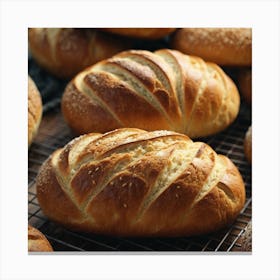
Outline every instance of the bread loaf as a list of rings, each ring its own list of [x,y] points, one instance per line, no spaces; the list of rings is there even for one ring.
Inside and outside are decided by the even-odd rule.
[[[37,229],[29,225],[28,226],[28,251],[31,252],[44,252],[53,251],[53,249],[51,245],[45,236]]]
[[[152,40],[159,39],[168,35],[176,30],[176,28],[102,28],[102,30],[116,34],[124,36],[133,37],[143,39],[147,39]]]
[[[252,60],[252,32],[250,28],[183,28],[177,30],[171,41],[171,47],[189,55],[195,55],[207,60],[221,65],[232,66],[251,66]]]
[[[247,131],[245,135],[244,142],[244,150],[245,156],[248,162],[251,163],[252,163],[252,127],[250,126]]]
[[[243,97],[245,101],[249,105],[251,105],[252,101],[252,77],[251,68],[242,68],[238,70],[237,81],[240,92]]]
[[[28,146],[30,146],[33,140],[36,135],[41,121],[43,108],[42,107],[42,102],[40,93],[37,87],[32,79],[28,75]]]
[[[41,168],[36,181],[37,197],[43,213],[52,220],[71,229],[107,235],[128,236],[188,236],[208,233],[226,226],[233,222],[243,207],[245,200],[245,192],[243,180],[238,170],[232,162],[225,156],[216,154],[207,144],[200,142],[193,142],[188,136],[168,131],[159,131],[147,132],[139,129],[125,128],[116,130],[103,134],[91,133],[79,137],[73,140],[63,148],[56,151],[48,158]]]
[[[132,50],[120,53],[110,59],[105,60],[90,67],[78,74],[68,85],[63,95],[62,102],[62,111],[67,122],[74,131],[79,134],[94,132],[104,132],[123,127],[135,127],[147,130],[156,130],[165,129],[187,134],[190,138],[206,136],[219,132],[229,126],[237,116],[239,110],[240,100],[238,91],[234,83],[216,64],[208,63],[197,57],[188,56],[174,50],[162,49],[153,53],[148,51]]]
[[[29,45],[32,55],[39,65],[47,70],[54,75],[61,78],[71,78],[86,67],[106,58],[110,57],[115,54],[131,47],[131,42],[125,39],[101,32],[95,29],[83,28],[29,28],[28,33]]]

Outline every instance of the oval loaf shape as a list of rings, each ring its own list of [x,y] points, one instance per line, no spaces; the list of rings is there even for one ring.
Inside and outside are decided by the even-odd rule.
[[[67,79],[72,78],[86,67],[111,56],[116,54],[121,51],[131,48],[132,43],[125,38],[120,38],[114,35],[104,33],[92,28],[28,28],[28,37],[29,47],[33,57],[40,66],[57,77]]]
[[[233,222],[243,207],[245,200],[245,190],[242,178],[237,168],[228,158],[222,155],[217,155],[211,147],[201,142],[194,142],[185,135],[169,131],[158,131],[148,132],[143,130],[126,128],[116,130],[103,134],[87,134],[74,139],[63,148],[56,151],[48,158],[41,168],[36,181],[38,200],[43,211],[50,219],[71,229],[100,234],[123,236],[188,236],[209,233],[224,227]]]
[[[208,61],[211,61],[220,65],[227,66],[251,66],[252,62],[252,28],[183,28],[176,31],[170,43],[173,48],[187,54],[198,56]]]
[[[192,138],[207,136],[218,132],[228,127],[235,119],[239,111],[240,99],[238,91],[234,83],[216,64],[208,63],[197,57],[189,56],[174,50],[162,49],[153,53],[148,51],[138,50],[133,50],[122,52],[111,58],[96,64],[77,75],[67,86],[62,98],[62,111],[69,126],[78,134],[82,134],[94,132],[107,132],[117,128],[126,127],[134,127],[146,130],[170,130],[185,134]]]

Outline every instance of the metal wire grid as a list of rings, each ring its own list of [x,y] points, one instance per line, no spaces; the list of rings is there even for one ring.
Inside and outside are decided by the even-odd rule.
[[[38,135],[29,150],[28,169],[29,186],[28,190],[29,210],[29,223],[43,232],[51,243],[55,251],[163,251],[186,251],[190,252],[199,251],[238,251],[240,247],[238,240],[251,219],[252,211],[251,186],[251,167],[245,160],[243,149],[243,142],[244,136],[251,122],[250,110],[243,105],[238,118],[230,128],[223,132],[215,136],[202,139],[214,148],[216,152],[227,156],[238,166],[246,185],[246,202],[244,207],[237,219],[231,226],[221,231],[207,235],[189,238],[128,238],[110,237],[70,231],[48,220],[44,215],[41,210],[36,197],[35,180],[38,170],[43,162],[53,151],[69,142],[74,136],[64,122],[58,106],[50,111],[45,113],[39,131]]]

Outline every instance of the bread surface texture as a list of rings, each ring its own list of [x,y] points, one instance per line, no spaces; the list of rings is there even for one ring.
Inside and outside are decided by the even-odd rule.
[[[84,28],[29,28],[28,32],[29,46],[33,57],[39,65],[54,75],[60,78],[71,78],[86,67],[111,56],[130,47],[131,44],[128,40],[122,39],[111,34],[101,32],[96,29]]]
[[[124,36],[132,37],[141,39],[145,39],[154,40],[159,39],[168,35],[176,30],[176,28],[102,28],[102,30],[116,34]]]
[[[203,142],[194,142],[185,135],[169,131],[156,131],[150,132],[133,128],[122,128],[103,134],[91,133],[76,138],[62,148],[54,152],[45,162],[41,168],[36,180],[37,195],[40,206],[46,216],[50,219],[71,229],[105,235],[150,237],[157,236],[189,236],[208,233],[218,230],[232,223],[240,212],[245,202],[245,193],[243,180],[236,166],[225,156],[216,154],[212,148]]]
[[[190,55],[195,55],[212,62],[226,66],[251,66],[252,62],[252,30],[249,28],[183,28],[177,30],[172,39],[171,44],[173,48]]]
[[[104,132],[123,127],[134,127],[146,130],[170,130],[185,134],[192,138],[212,135],[225,129],[232,123],[238,114],[240,103],[240,96],[234,83],[223,71],[220,67],[212,63],[208,63],[197,57],[185,55],[175,50],[163,49],[154,52],[139,50],[125,51],[92,66],[79,73],[67,86],[62,99],[62,111],[65,119],[71,128],[78,134],[83,134],[93,132]]]
[[[49,252],[53,251],[53,249],[51,245],[45,236],[37,229],[29,225],[28,226],[28,251],[31,252]]]
[[[42,104],[41,96],[39,90],[30,76],[28,76],[28,146],[30,146],[38,131],[39,126],[41,121],[43,109]]]

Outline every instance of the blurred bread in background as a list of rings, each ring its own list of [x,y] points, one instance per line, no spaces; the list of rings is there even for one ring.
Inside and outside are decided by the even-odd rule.
[[[241,95],[247,104],[250,105],[252,104],[252,73],[251,68],[240,68],[237,75],[237,84]]]
[[[41,96],[39,90],[30,76],[28,76],[28,146],[30,146],[33,140],[36,135],[41,121],[43,109],[42,104]]]
[[[250,126],[247,131],[245,135],[244,144],[244,150],[245,156],[249,163],[252,163],[252,127]]]
[[[102,30],[112,33],[124,36],[152,40],[154,40],[162,38],[168,35],[176,30],[176,28],[102,28]]]
[[[85,68],[99,61],[112,56],[117,53],[131,47],[131,42],[125,38],[120,38],[114,35],[89,28],[29,28],[28,32],[29,48],[33,57],[39,65],[52,74],[60,78],[70,79],[76,74]]]
[[[207,61],[215,63],[224,66],[250,66],[252,61],[252,33],[250,28],[183,28],[177,30],[171,40],[171,47],[180,51],[186,54],[198,56]]]

